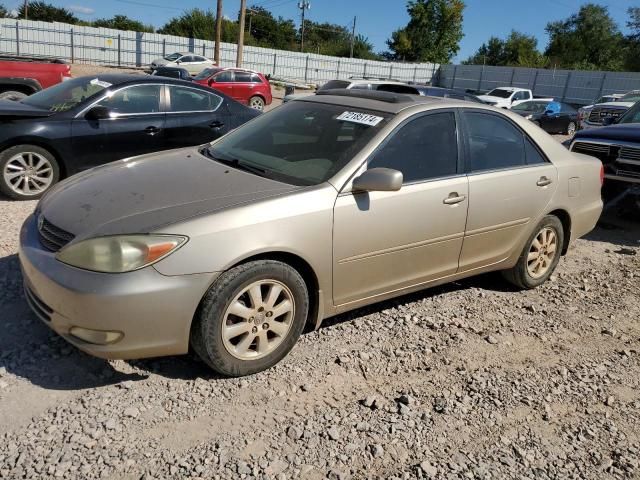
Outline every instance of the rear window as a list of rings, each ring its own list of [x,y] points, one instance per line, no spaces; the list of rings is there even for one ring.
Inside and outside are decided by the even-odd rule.
[[[334,89],[344,89],[348,88],[351,83],[351,82],[339,80],[333,80],[326,83],[319,89],[320,91]]]
[[[373,137],[388,121],[388,114],[348,107],[310,102],[290,102],[256,119],[228,134],[208,148],[208,155],[221,161],[235,162],[264,172],[264,176],[295,185],[314,185],[326,181],[343,168]]]

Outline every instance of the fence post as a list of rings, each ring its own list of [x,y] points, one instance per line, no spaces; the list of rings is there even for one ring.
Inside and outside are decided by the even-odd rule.
[[[513,68],[512,69],[511,77],[509,85],[512,86],[513,86],[513,83],[515,75],[516,70],[517,69]]]
[[[120,66],[121,66],[121,34],[118,34],[118,38],[117,47],[118,48],[117,55],[117,65]]]
[[[206,56],[205,43],[203,43],[202,46],[202,55],[205,56]]]
[[[74,63],[75,56],[74,55],[74,31],[72,27],[70,30],[70,49],[71,63]]]
[[[308,71],[309,59],[309,55],[306,56],[305,67],[305,69],[304,80],[306,84],[308,81]]]
[[[567,75],[564,87],[562,96],[560,101],[563,102],[565,101],[566,95],[570,81],[571,77],[571,71],[569,71]]]
[[[167,39],[163,38],[162,43],[162,57],[164,58],[166,55],[166,40]]]
[[[363,78],[366,78],[367,72],[367,64],[365,61],[363,68]]]
[[[532,87],[531,89],[534,95],[535,95],[536,88],[539,71],[538,69],[535,69],[535,73]]]
[[[19,21],[16,21],[16,53],[19,57],[20,53],[20,48],[19,29]]]
[[[416,65],[414,69],[413,80],[414,84],[417,80],[417,76],[418,66]]]
[[[607,76],[607,72],[606,71],[603,75],[599,90],[599,92],[597,96],[594,100],[596,100],[600,97],[601,97],[603,93],[606,80]]]
[[[338,79],[340,75],[340,58],[339,57],[337,61],[337,65],[336,78]]]
[[[274,53],[273,56],[273,71],[272,75],[274,76],[276,75],[277,59],[277,53]]]
[[[393,64],[390,64],[389,77],[390,81],[393,77]]]
[[[482,83],[484,75],[485,67],[484,63],[481,69],[478,84],[478,86],[477,90],[480,91],[482,90]]]
[[[454,65],[454,69],[452,78],[451,87],[449,88],[455,88],[455,83],[457,72],[458,65]]]

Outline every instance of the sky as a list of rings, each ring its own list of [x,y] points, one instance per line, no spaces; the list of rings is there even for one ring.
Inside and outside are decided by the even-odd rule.
[[[588,2],[582,0],[466,0],[463,30],[465,35],[460,44],[460,50],[454,62],[464,60],[474,53],[481,44],[491,36],[506,37],[512,29],[537,37],[539,49],[545,49],[548,39],[544,28],[549,21],[564,19],[577,11],[581,5]],[[386,50],[386,41],[393,31],[406,25],[409,19],[406,9],[406,0],[309,0],[312,8],[306,12],[309,19],[320,22],[328,22],[350,26],[356,16],[356,32],[368,37],[377,52]],[[90,20],[121,14],[152,24],[157,28],[161,26],[170,18],[180,14],[183,10],[193,8],[216,9],[216,0],[131,0],[45,0],[52,4],[70,9],[81,19]],[[247,0],[248,6],[263,6],[278,16],[293,18],[299,23],[300,13],[297,0]],[[623,31],[626,31],[627,7],[640,5],[639,0],[592,0],[592,2],[606,6]],[[232,19],[237,16],[240,0],[224,0],[224,14]],[[23,0],[0,0],[10,9],[17,7]]]

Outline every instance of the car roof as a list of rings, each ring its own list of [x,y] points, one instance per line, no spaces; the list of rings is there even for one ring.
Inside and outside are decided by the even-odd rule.
[[[319,103],[327,103],[346,107],[350,107],[383,112],[385,113],[396,114],[410,107],[420,104],[440,104],[448,99],[437,97],[421,97],[413,95],[378,91],[343,89],[330,89],[332,90],[321,91],[314,95],[296,99],[296,102],[301,101]],[[460,105],[459,101],[451,102]]]
[[[220,67],[214,66],[208,68],[212,69],[216,69],[220,71],[237,71],[250,73],[259,74],[260,72],[253,70],[244,68],[236,67]]]
[[[175,78],[150,75],[136,74],[99,74],[75,78],[91,78],[100,80],[108,83],[113,86],[117,86],[134,83],[162,83],[182,85],[187,85],[193,88],[199,88],[210,92],[211,90],[205,87],[183,80]]]
[[[366,84],[372,84],[376,85],[383,84],[400,84],[402,85],[406,83],[400,81],[389,79],[390,80],[380,79],[349,79],[345,81],[353,85]]]

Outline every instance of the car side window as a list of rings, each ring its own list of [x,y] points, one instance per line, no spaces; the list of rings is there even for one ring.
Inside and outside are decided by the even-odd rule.
[[[191,88],[176,86],[169,86],[171,103],[170,112],[185,112],[212,111],[217,109],[222,102],[222,98],[215,94],[202,91]]]
[[[457,173],[458,150],[455,115],[451,112],[444,112],[425,115],[415,118],[399,128],[385,144],[373,154],[368,163],[368,168],[384,167],[402,171],[405,183],[415,182],[453,175]]]
[[[525,147],[526,163],[530,165],[543,164],[548,162],[543,155],[542,155],[538,149],[529,138],[525,138]]]
[[[126,88],[116,92],[112,95],[100,101],[98,105],[109,108],[112,112],[122,114],[156,113],[160,111],[160,98],[162,85],[139,85]]]
[[[189,63],[194,62],[194,57],[192,56],[185,56],[180,59],[181,63]]]
[[[215,76],[214,79],[216,83],[229,83],[233,82],[233,72],[229,71],[224,71]]]
[[[235,82],[242,83],[251,83],[251,74],[248,72],[235,71]]]
[[[523,133],[507,120],[496,115],[476,112],[463,112],[468,132],[468,136],[470,163],[469,167],[472,172],[519,167],[526,165],[526,159]]]
[[[262,81],[260,77],[256,74],[251,74],[251,80],[250,78],[251,83],[262,83]]]
[[[194,62],[204,62],[207,60],[204,57],[200,56],[194,56],[193,59]]]

